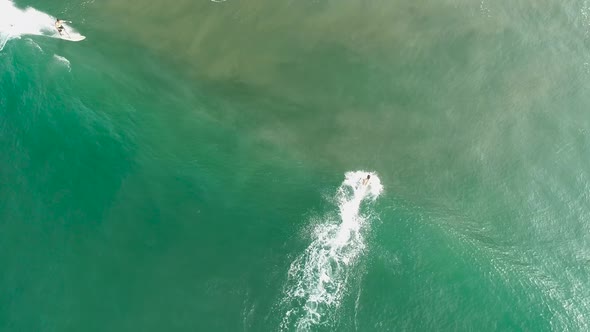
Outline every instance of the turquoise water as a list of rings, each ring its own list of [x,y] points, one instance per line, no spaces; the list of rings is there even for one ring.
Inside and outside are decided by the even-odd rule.
[[[356,1],[176,1],[15,1],[0,0],[0,287],[0,331],[585,331],[589,329],[590,189],[590,90],[590,1]],[[77,43],[56,39],[52,29],[54,16],[73,21],[70,27],[88,38]],[[373,175],[367,187],[359,184],[368,172]]]

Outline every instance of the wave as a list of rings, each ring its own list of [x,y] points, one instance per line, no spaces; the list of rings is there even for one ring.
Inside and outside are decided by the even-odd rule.
[[[17,39],[24,35],[36,35],[56,38],[60,37],[54,26],[56,18],[50,15],[30,7],[23,9],[16,7],[12,1],[8,0],[0,0],[0,52],[9,40],[13,39]],[[73,33],[78,33],[73,29],[67,26],[67,30]]]
[[[363,235],[363,229],[367,228],[372,215],[370,210],[366,214],[361,214],[361,202],[366,201],[373,201],[379,197],[383,189],[379,177],[375,174],[362,171],[346,172],[345,179],[338,189],[335,196],[338,207],[338,216],[326,216],[315,227],[313,231],[313,241],[304,252],[291,263],[288,274],[288,278],[280,305],[284,314],[281,324],[281,330],[293,330],[306,331],[316,325],[326,322],[336,311],[346,290],[347,282],[360,255],[365,247]],[[368,173],[372,176],[367,184],[362,184]]]

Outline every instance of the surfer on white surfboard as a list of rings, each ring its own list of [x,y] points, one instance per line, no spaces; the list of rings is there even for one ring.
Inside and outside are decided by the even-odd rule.
[[[61,20],[62,19],[57,19],[55,23],[55,26],[57,30],[61,37],[62,35],[63,37],[63,32],[64,32],[69,35],[65,29],[63,25],[63,23],[71,23],[71,21]]]

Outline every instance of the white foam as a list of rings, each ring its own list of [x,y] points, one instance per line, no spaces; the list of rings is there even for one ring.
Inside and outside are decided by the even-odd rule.
[[[26,38],[25,40],[36,49],[40,52],[43,53],[43,50],[36,42],[29,38]]]
[[[30,7],[23,9],[17,8],[11,0],[0,0],[0,52],[8,40],[18,38],[24,35],[41,35],[56,38],[60,37],[54,26],[55,18],[45,13]],[[68,27],[68,32],[77,34],[76,31]]]
[[[383,188],[377,175],[373,173],[362,171],[346,172],[345,179],[337,191],[335,197],[338,207],[338,216],[328,216],[324,218],[315,227],[313,231],[313,240],[302,255],[298,257],[291,263],[281,305],[284,314],[281,324],[281,330],[308,330],[314,326],[323,322],[336,311],[346,290],[348,279],[358,258],[363,251],[365,246],[362,229],[367,228],[371,217],[370,212],[361,214],[361,202],[366,201],[374,201],[382,192]],[[364,185],[363,180],[368,174],[372,174],[368,184]]]
[[[66,58],[62,56],[60,56],[56,54],[54,54],[54,58],[60,63],[64,65],[68,68],[69,71],[71,71],[70,61]]]

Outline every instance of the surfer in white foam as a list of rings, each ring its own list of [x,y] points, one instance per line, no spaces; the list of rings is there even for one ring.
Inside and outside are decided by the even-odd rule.
[[[363,178],[362,185],[365,186],[369,183],[371,175],[370,177],[370,174],[367,174],[367,176],[364,180]]]
[[[67,33],[64,28],[63,23],[71,23],[71,21],[61,20],[62,19],[57,19],[55,23],[55,26],[57,30],[61,37],[62,35],[63,37],[63,32],[66,32],[67,35]]]

